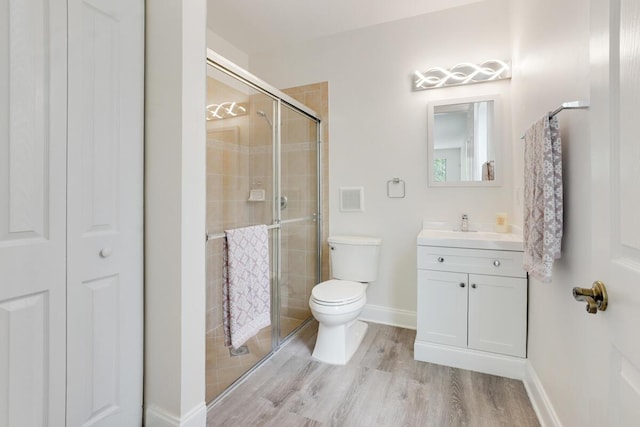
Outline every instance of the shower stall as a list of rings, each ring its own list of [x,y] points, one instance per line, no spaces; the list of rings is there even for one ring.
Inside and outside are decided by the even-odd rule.
[[[285,340],[311,318],[308,302],[312,287],[320,281],[322,231],[320,125],[320,116],[301,102],[262,81],[213,52],[208,50],[207,61],[207,221],[207,273],[206,400],[211,403],[279,347]],[[224,230],[263,224],[268,227],[271,294],[271,325],[262,329],[239,349],[224,346],[223,320],[223,266]],[[296,92],[304,102],[305,93],[302,89]]]

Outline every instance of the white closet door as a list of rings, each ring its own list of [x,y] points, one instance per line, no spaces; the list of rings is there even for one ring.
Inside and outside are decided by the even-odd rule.
[[[0,0],[0,427],[39,426],[62,426],[65,421],[65,252],[66,134],[66,9],[64,0]]]
[[[67,426],[139,426],[142,418],[143,316],[143,111],[144,5],[143,0],[68,0],[69,87],[68,136],[68,280]]]

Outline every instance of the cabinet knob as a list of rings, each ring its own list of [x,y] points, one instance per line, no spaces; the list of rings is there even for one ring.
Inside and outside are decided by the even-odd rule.
[[[501,264],[499,260],[495,260],[493,263],[493,264],[495,267],[499,267]]]
[[[439,263],[443,263],[444,262],[444,258],[442,257],[438,257],[437,260]]]
[[[467,285],[463,282],[462,282],[458,285],[462,288],[463,288]]]
[[[470,286],[475,289],[476,287],[477,289],[477,285],[474,283]]]
[[[106,258],[109,257],[112,253],[112,248],[110,247],[104,247],[99,253],[102,258]]]

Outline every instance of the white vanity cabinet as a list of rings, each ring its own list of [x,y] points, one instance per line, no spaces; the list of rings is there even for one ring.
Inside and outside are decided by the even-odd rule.
[[[527,274],[522,268],[522,250],[495,250],[419,245],[417,252],[418,284],[417,319],[417,331],[415,345],[415,359],[516,378],[520,377],[526,355],[527,311]]]

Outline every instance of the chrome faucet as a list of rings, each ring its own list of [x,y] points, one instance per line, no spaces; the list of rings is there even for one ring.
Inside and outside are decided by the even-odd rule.
[[[461,223],[460,230],[463,232],[468,232],[469,230],[469,224],[468,215],[466,214],[462,214],[461,219]]]

